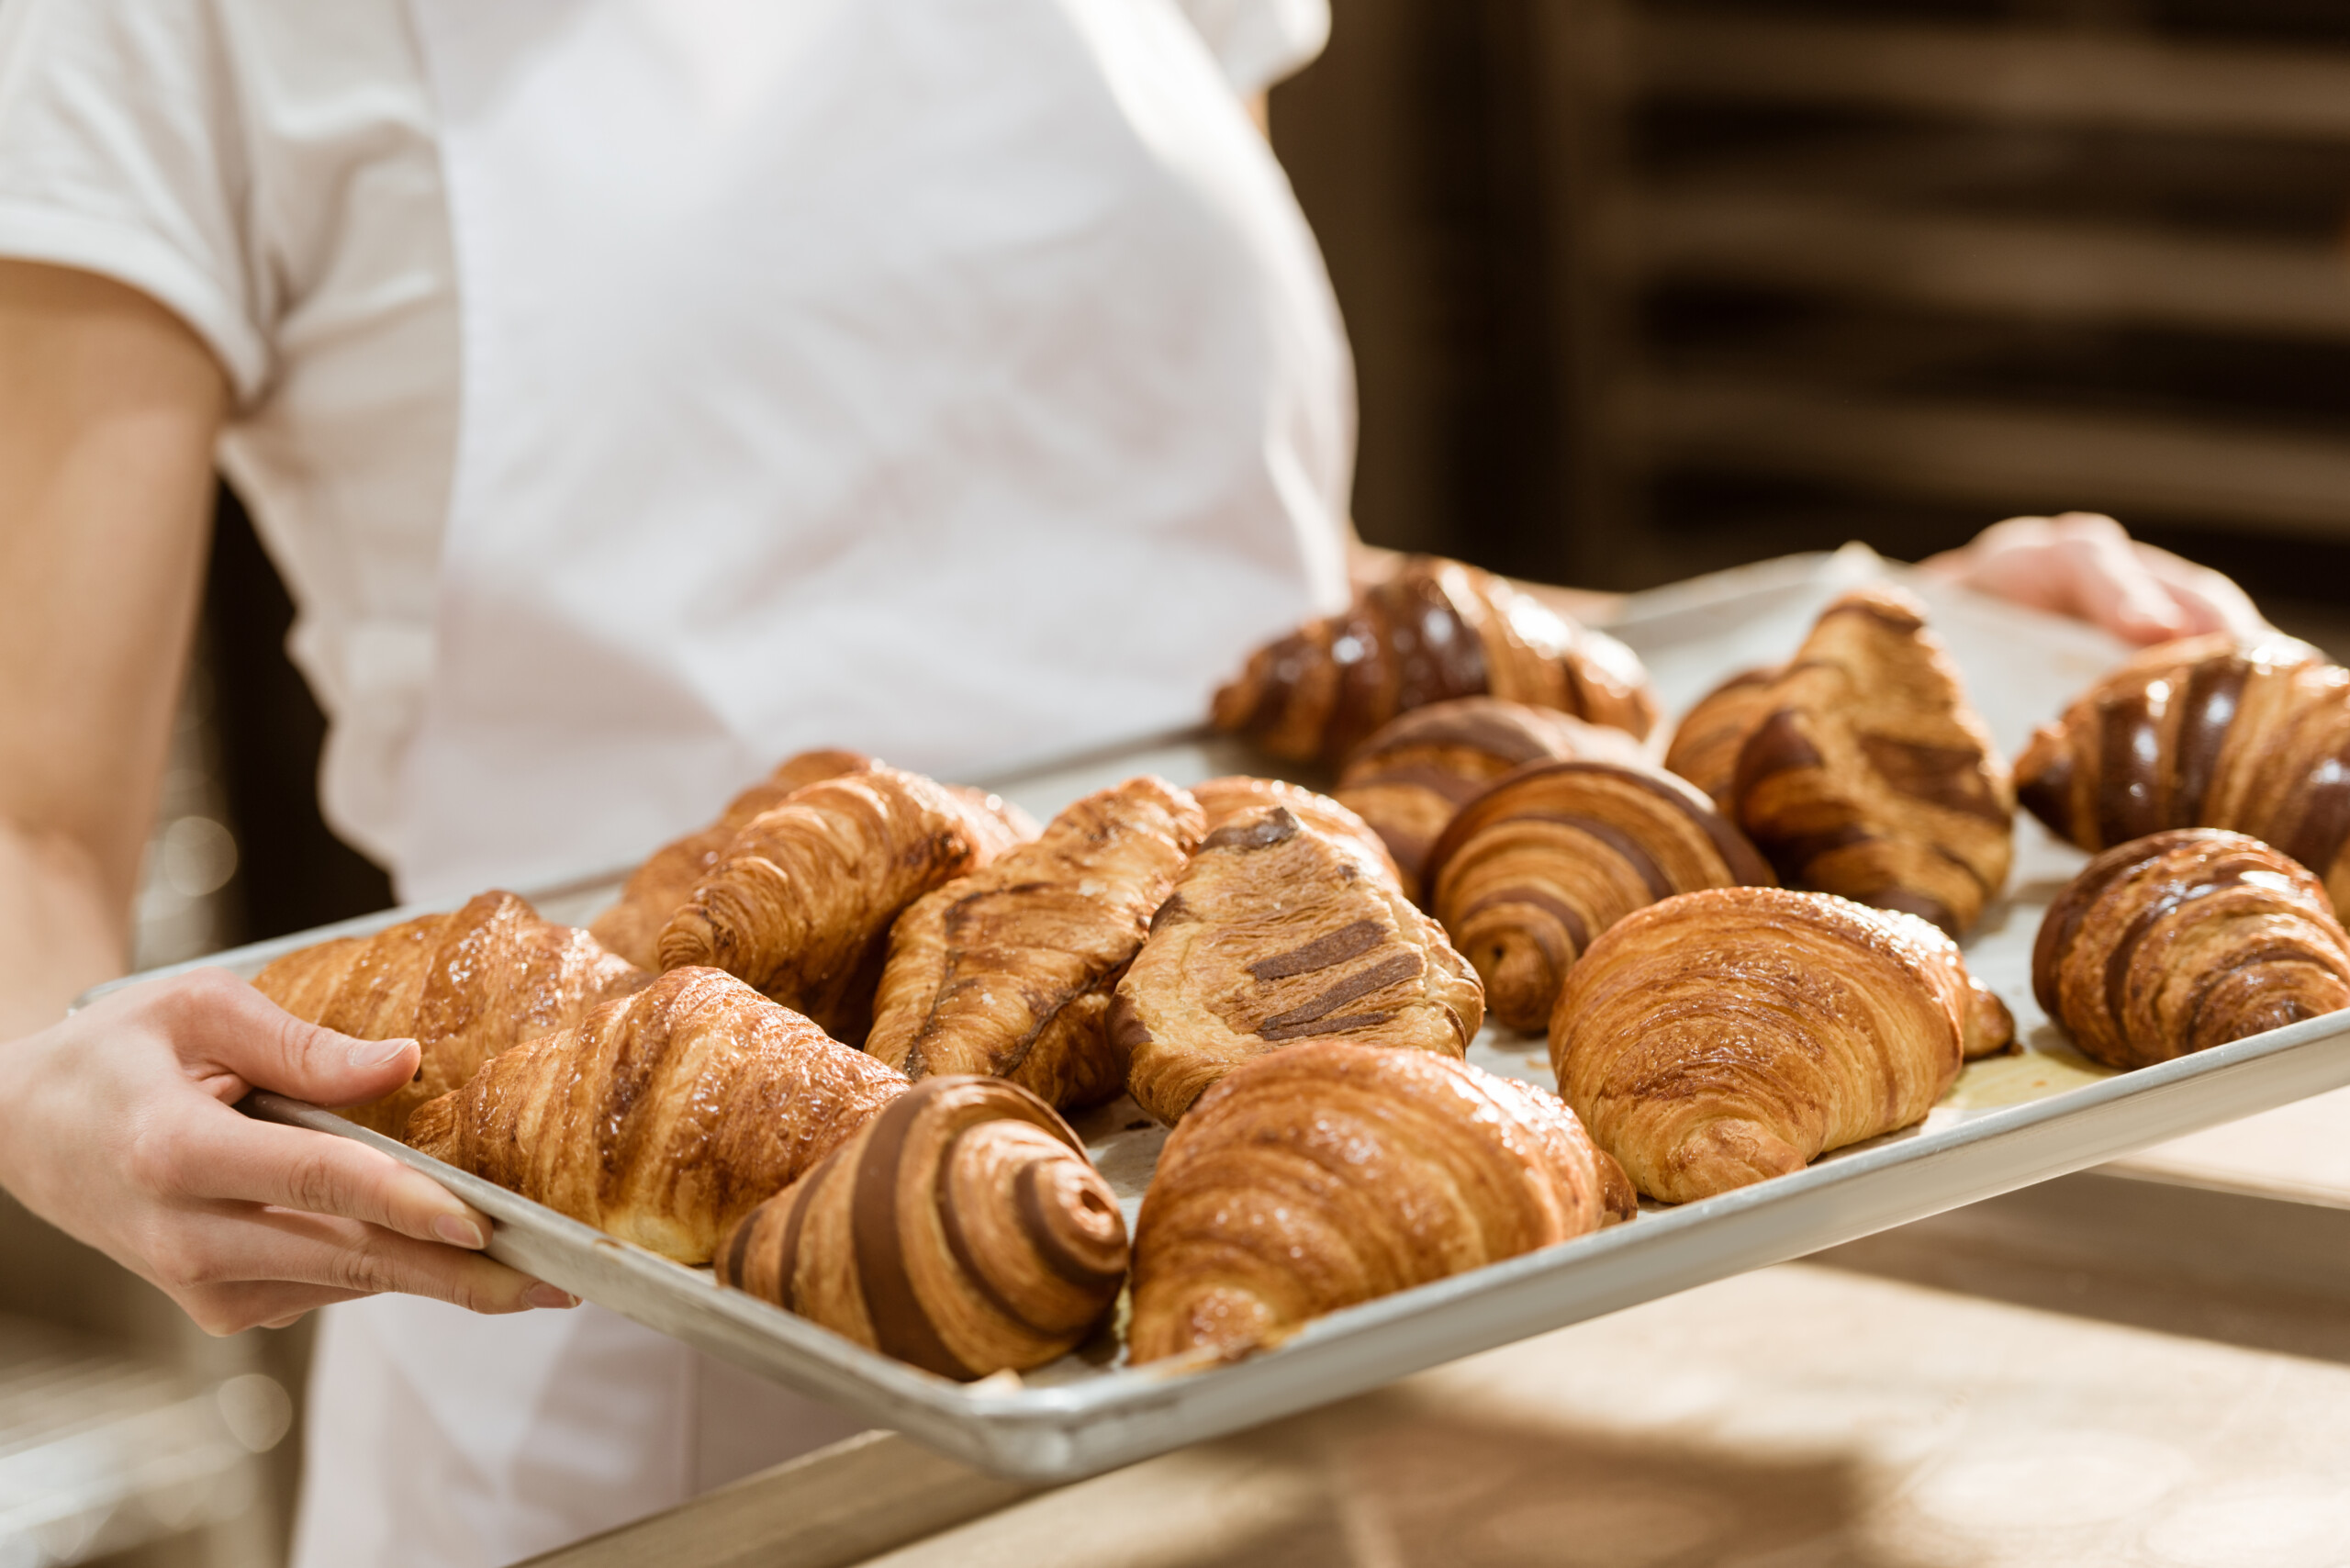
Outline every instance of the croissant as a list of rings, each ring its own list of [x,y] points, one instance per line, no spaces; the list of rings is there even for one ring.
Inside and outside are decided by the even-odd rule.
[[[2018,798],[2055,834],[2092,852],[2165,829],[2202,826],[2230,829],[2257,837],[2307,868],[2326,885],[2337,913],[2350,908],[2350,673],[2306,644],[2279,636],[2248,642],[2216,633],[2163,644],[2142,652],[2070,706],[2057,723],[2039,730],[2017,763]]]
[[[663,930],[658,947],[664,969],[703,965],[724,969],[811,1019],[837,1039],[861,1044],[868,1028],[891,922],[917,898],[1013,847],[1015,828],[998,812],[920,775],[879,766],[806,786],[784,803],[752,819],[730,843],[720,863]]]
[[[895,922],[866,1049],[919,1081],[935,1073],[978,1073],[1011,1079],[1055,1105],[1080,1107],[1098,1103],[1123,1092],[1127,1064],[1110,1040],[1104,1025],[1113,991],[1144,939],[1148,924],[1205,832],[1203,813],[1189,795],[1156,778],[1141,777],[1080,800],[1054,819],[1040,838],[921,898]]]
[[[715,868],[722,852],[749,820],[778,805],[804,785],[873,767],[874,758],[845,749],[802,752],[784,761],[767,777],[736,795],[714,823],[657,848],[630,877],[616,902],[599,914],[588,929],[605,947],[643,969],[658,969],[658,935],[672,915],[690,900],[699,883]]]
[[[1147,938],[1115,991],[1109,1028],[1130,1062],[1127,1091],[1147,1113],[1172,1126],[1208,1086],[1242,1062],[1298,1039],[1320,1036],[1460,1057],[1482,1023],[1483,1000],[1474,974],[1436,925],[1386,880],[1366,872],[1360,853],[1306,825],[1288,809],[1275,805],[1237,817],[1209,834],[1151,923]]]
[[[2113,1068],[2137,1068],[2350,1007],[2350,945],[2321,883],[2302,867],[2260,841],[2226,830],[2186,829],[2157,833],[2106,850],[2078,874],[2046,912],[2035,946],[2032,978],[2036,997],[2085,1054]]]
[[[943,1376],[966,1379],[1043,1365],[1080,1344],[1113,1306],[1127,1271],[1127,1230],[1114,1197],[1059,1115],[1024,1089],[998,1079],[940,1075],[913,1086],[802,1179],[755,1208],[736,1225],[717,1261],[720,1280],[811,1319],[861,1344]]]
[[[1529,1034],[1544,1028],[1568,971],[1592,942],[1631,911],[1680,892],[1736,884],[1773,885],[1772,871],[1753,847],[1692,785],[1651,767],[1594,761],[1536,763],[1511,773],[1469,804],[1449,826],[1430,858],[1430,908],[1483,982],[1488,1009],[1505,1025]]]
[[[1403,877],[1382,837],[1354,812],[1333,798],[1286,781],[1249,776],[1225,776],[1191,786],[1190,792],[1204,812],[1208,833],[1242,815],[1274,805],[1288,809],[1300,822],[1332,839],[1341,848],[1357,854],[1367,868],[1401,889]]]
[[[1954,666],[1925,624],[1921,606],[1899,589],[1876,585],[1845,594],[1824,612],[1792,662],[1776,672],[1742,675],[1707,697],[1686,717],[1667,756],[1667,767],[1709,792],[1788,882],[1919,915],[1955,935],[1969,928],[2004,881],[2011,861],[2014,797],[2008,773],[1985,724],[1969,706]]]
[[[1656,699],[1638,659],[1620,642],[1561,616],[1494,575],[1441,557],[1407,556],[1389,577],[1360,592],[1347,612],[1313,621],[1253,654],[1241,675],[1214,697],[1211,718],[1219,729],[1246,734],[1274,756],[1336,766],[1362,740],[1401,712],[1446,700],[1483,694],[1556,710],[1645,736],[1658,720]]]
[[[1572,1113],[1548,1092],[1442,1057],[1315,1040],[1238,1066],[1201,1100],[1167,1142],[1137,1220],[1129,1353],[1139,1363],[1207,1348],[1228,1359],[1289,1337],[1312,1317],[1576,1237],[1632,1215],[1636,1199],[1620,1167],[1593,1144]]]
[[[1405,894],[1425,904],[1424,879],[1429,851],[1455,813],[1495,778],[1521,765],[1546,760],[1584,758],[1642,766],[1648,761],[1643,746],[1622,729],[1589,723],[1556,711],[1491,698],[1465,698],[1405,711],[1376,732],[1348,756],[1333,795],[1376,830],[1399,868]]]
[[[1665,1202],[1683,1203],[1801,1169],[1818,1154],[1920,1121],[1954,1079],[1971,1045],[1977,1053],[2005,1046],[2006,1011],[1968,976],[1954,943],[1925,921],[1827,895],[1766,888],[1728,888],[1688,893],[1636,911],[1597,939],[1570,973],[1551,1017],[1550,1055],[1562,1094],[1600,1146],[1619,1159],[1640,1192]]]
[[[586,932],[542,921],[528,902],[511,893],[494,891],[478,895],[455,913],[426,915],[366,935],[333,939],[277,958],[254,978],[254,986],[288,1013],[339,1032],[366,1039],[417,1038],[423,1053],[416,1078],[383,1099],[341,1113],[351,1121],[392,1137],[402,1137],[416,1107],[465,1081],[487,1061],[520,1041],[575,1025],[600,1002],[641,988],[652,976],[605,950]]]
[[[825,1036],[807,1020],[716,969],[670,969],[642,991],[599,1006],[578,1025],[527,1042],[494,1058],[462,1087],[420,1106],[409,1123],[411,1147],[581,1221],[684,1263],[706,1263],[734,1222],[827,1157],[906,1088],[901,1073]]]

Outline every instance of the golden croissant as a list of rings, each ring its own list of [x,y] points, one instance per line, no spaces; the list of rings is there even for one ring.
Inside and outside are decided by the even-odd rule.
[[[645,985],[652,976],[603,949],[587,932],[542,921],[529,903],[509,892],[481,893],[453,913],[432,913],[362,936],[333,939],[274,959],[254,980],[254,986],[288,1013],[341,1033],[366,1039],[417,1038],[423,1053],[416,1078],[383,1099],[342,1112],[349,1120],[395,1138],[402,1137],[417,1106],[463,1083],[487,1061],[520,1041],[573,1025],[599,1002]]]
[[[1080,1344],[1113,1306],[1126,1273],[1128,1234],[1115,1199],[1063,1120],[1027,1091],[998,1079],[940,1075],[917,1083],[806,1176],[740,1220],[717,1260],[720,1280],[811,1319],[860,1344],[944,1376],[965,1379],[1045,1364]]]
[[[1270,806],[1284,807],[1302,823],[1327,836],[1341,848],[1357,854],[1365,866],[1400,889],[1404,879],[1383,840],[1361,817],[1336,799],[1284,780],[1237,775],[1214,778],[1190,786],[1190,792],[1205,813],[1205,829],[1211,833],[1241,815]]]
[[[1057,816],[1040,837],[921,898],[895,922],[866,1049],[916,1080],[941,1073],[977,1073],[1010,1079],[1055,1105],[1081,1108],[1113,1097],[1124,1090],[1127,1062],[1109,1038],[1104,1024],[1113,992],[1206,826],[1192,797],[1156,778],[1140,777],[1081,799]]]
[[[1822,894],[1742,886],[1685,894],[1637,911],[1597,939],[1570,974],[1550,1021],[1550,1055],[1561,1092],[1600,1146],[1617,1158],[1641,1193],[1669,1203],[1689,1202],[1800,1169],[1819,1154],[1921,1121],[1955,1078],[1965,1054],[2004,1047],[2005,1010],[1971,980],[1954,943],[1923,920]]]
[[[734,1223],[840,1146],[907,1087],[901,1073],[823,1035],[812,1023],[714,969],[681,968],[665,973],[640,992],[601,1005],[578,1025],[524,1043],[494,1058],[461,1088],[423,1104],[411,1118],[408,1141],[420,1151],[512,1190],[537,1203],[684,1263],[706,1263]]]
[[[879,766],[809,785],[743,826],[688,903],[676,913],[662,934],[658,948],[664,969],[702,965],[723,969],[810,1018],[835,1038],[860,1045],[866,1036],[891,924],[917,898],[1013,847],[1016,830],[1001,814],[920,775]]]
[[[1881,585],[1847,592],[1824,612],[1791,663],[1779,671],[1740,676],[1707,698],[1685,718],[1666,758],[1668,767],[1711,794],[1788,882],[1919,915],[1956,936],[1970,928],[2005,880],[2011,860],[2014,795],[2006,766],[1914,598]]]
[[[1315,1040],[1239,1066],[1200,1101],[1167,1142],[1136,1223],[1129,1353],[1137,1363],[1204,1349],[1228,1358],[1281,1341],[1315,1316],[1586,1234],[1634,1212],[1635,1197],[1620,1168],[1590,1140],[1572,1112],[1548,1092],[1442,1057]]]
[[[804,785],[872,767],[875,759],[857,752],[829,749],[800,753],[783,762],[767,777],[735,796],[714,823],[658,848],[631,875],[617,902],[597,917],[588,929],[608,949],[647,969],[659,968],[658,937],[670,918],[690,900],[697,887],[716,867],[722,852],[749,820],[781,803]]]
[[[1116,991],[1109,1026],[1130,1062],[1127,1089],[1145,1112],[1172,1126],[1210,1085],[1245,1061],[1300,1039],[1328,1036],[1361,1044],[1462,1056],[1483,1020],[1483,996],[1473,972],[1437,927],[1390,882],[1367,871],[1360,853],[1307,826],[1287,808],[1274,806],[1241,815],[1209,834],[1151,924],[1148,936]]]
[[[1360,591],[1347,612],[1313,621],[1254,653],[1239,678],[1215,694],[1212,720],[1222,730],[1244,733],[1275,756],[1337,766],[1355,746],[1402,711],[1456,698],[1483,695],[1554,709],[1645,736],[1657,721],[1657,701],[1638,659],[1617,640],[1572,622],[1493,575],[1449,559],[1410,555],[1387,578]]]
[[[2123,1070],[2146,1065],[2350,1007],[2350,945],[2321,883],[2301,866],[2259,840],[2222,830],[2186,829],[2159,833],[2106,850],[2079,873],[2046,912],[2033,954],[2033,984],[2038,1000],[2087,1055]]]
[[[1507,1026],[1532,1034],[1545,1027],[1567,972],[1595,938],[1634,910],[1677,893],[1736,884],[1773,885],[1774,878],[1758,852],[1693,785],[1651,767],[1592,761],[1537,763],[1511,773],[1469,804],[1448,827],[1430,859],[1430,907],[1459,950],[1477,969],[1491,1014]]]
[[[1472,696],[1405,711],[1370,736],[1348,757],[1333,794],[1377,831],[1399,868],[1406,895],[1426,904],[1425,878],[1429,853],[1453,816],[1493,780],[1516,767],[1539,761],[1581,758],[1642,766],[1649,760],[1641,744],[1622,729],[1587,722],[1562,712],[1493,698]]]
[[[2224,633],[2186,639],[2144,650],[2072,704],[2055,724],[2040,729],[2017,763],[2018,795],[2022,803],[2060,836],[2092,852],[2165,829],[2201,826],[2232,830],[2256,837],[2307,868],[2326,885],[2338,915],[2350,905],[2350,677],[2308,644],[2279,636],[2244,642]]]

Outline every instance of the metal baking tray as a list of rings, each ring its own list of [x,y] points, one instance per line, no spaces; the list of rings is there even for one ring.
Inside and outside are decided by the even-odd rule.
[[[2350,1014],[2313,1020],[2127,1075],[2106,1072],[2075,1053],[2032,1002],[2029,956],[2042,911],[2083,857],[2023,821],[2009,893],[1966,944],[1971,966],[2016,1012],[2021,1054],[1974,1063],[1923,1124],[1828,1156],[1806,1170],[1676,1209],[1650,1204],[1628,1225],[1323,1317],[1284,1345],[1230,1365],[1125,1367],[1107,1339],[1036,1372],[958,1385],[867,1350],[780,1310],[322,1112],[263,1093],[246,1099],[248,1113],[367,1142],[431,1175],[495,1220],[491,1255],[681,1340],[988,1470],[1035,1481],[1068,1481],[1337,1399],[1440,1362],[1840,1243],[2107,1160],[2143,1147],[2350,1083]],[[1789,558],[1633,598],[1612,627],[1647,658],[1673,714],[1729,672],[1785,658],[1825,601],[1853,580],[1909,574],[1853,547],[1834,555]],[[2084,629],[1914,579],[2002,745],[2009,749],[2123,655],[2121,647]],[[1041,817],[1089,790],[1146,769],[1185,782],[1250,765],[1227,742],[1167,736],[993,784]],[[1078,1129],[1132,1218],[1165,1134],[1124,1100],[1079,1119]],[[1481,1066],[1549,1086],[1544,1041],[1487,1029],[1470,1053]],[[368,930],[415,912],[399,911],[218,956],[211,961],[243,974],[322,935]],[[541,893],[549,918],[583,920],[610,897],[616,881],[604,876]]]

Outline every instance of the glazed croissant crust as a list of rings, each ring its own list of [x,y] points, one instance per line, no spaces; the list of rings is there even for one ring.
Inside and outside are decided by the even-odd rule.
[[[603,949],[587,932],[542,921],[528,902],[510,893],[493,891],[478,895],[454,913],[426,915],[364,936],[333,939],[274,960],[253,981],[256,988],[289,1013],[338,1032],[366,1039],[418,1038],[423,1054],[416,1079],[383,1099],[341,1113],[349,1119],[389,1137],[402,1137],[416,1107],[467,1081],[485,1062],[520,1041],[575,1025],[600,1002],[642,987],[652,976]]]
[[[1205,828],[1203,813],[1188,794],[1155,778],[1141,777],[1080,800],[1054,819],[1041,837],[924,896],[900,916],[892,931],[867,1050],[917,1080],[937,1073],[970,1073],[1009,1078],[1055,1105],[1081,1108],[1113,1097],[1124,1090],[1127,1062],[1113,1047],[1104,1025],[1112,993]]]
[[[1322,834],[1341,849],[1357,854],[1363,867],[1401,889],[1404,879],[1381,836],[1356,812],[1333,798],[1284,780],[1241,775],[1216,778],[1190,786],[1190,792],[1205,814],[1205,828],[1210,834],[1242,815],[1271,806],[1284,807],[1304,824]]]
[[[1212,719],[1220,729],[1246,734],[1277,757],[1337,765],[1363,739],[1402,711],[1450,699],[1484,694],[1557,710],[1644,736],[1657,721],[1656,699],[1636,657],[1614,638],[1572,623],[1493,575],[1452,560],[1410,555],[1390,577],[1360,592],[1347,612],[1314,621],[1253,654],[1241,675],[1215,695]]]
[[[1314,1316],[1585,1234],[1633,1213],[1634,1194],[1614,1160],[1595,1148],[1570,1111],[1550,1093],[1441,1057],[1315,1040],[1246,1063],[1204,1095],[1167,1142],[1136,1225],[1130,1358],[1139,1363],[1205,1348],[1229,1357],[1280,1341]]]
[[[1128,1237],[1113,1194],[1091,1165],[1075,1136],[1050,1108],[1017,1085],[993,1079],[943,1075],[919,1082],[807,1175],[738,1223],[718,1261],[721,1280],[810,1318],[863,1345],[941,1375],[965,1379],[1047,1363],[1081,1341],[1112,1306],[1125,1278]]]
[[[810,1022],[714,969],[679,968],[665,973],[638,993],[601,1005],[577,1026],[524,1043],[494,1058],[460,1089],[424,1104],[410,1120],[411,1146],[585,1223],[685,1263],[706,1263],[733,1223],[839,1147],[907,1087],[901,1073],[826,1036]]]
[[[2035,946],[2032,979],[2037,998],[2086,1054],[2111,1067],[2133,1069],[2350,1007],[2350,945],[2319,881],[2295,861],[2254,838],[2221,830],[2186,829],[2155,834],[2108,849],[2081,871],[2046,912]]]
[[[1714,797],[1788,882],[1919,915],[1956,936],[1970,928],[2006,879],[2012,857],[2013,792],[2006,766],[1914,598],[1880,585],[1850,591],[1827,609],[1789,666],[1737,678],[1701,701],[1684,720],[1667,756],[1667,766]]]
[[[1493,780],[1520,766],[1541,761],[1577,758],[1643,766],[1648,760],[1642,745],[1624,730],[1587,722],[1559,711],[1489,697],[1457,699],[1404,712],[1371,736],[1348,757],[1333,795],[1375,829],[1393,857],[1405,893],[1416,902],[1426,903],[1424,881],[1429,853],[1453,816]]]
[[[645,969],[659,969],[658,938],[669,919],[690,900],[697,887],[716,867],[723,851],[740,830],[757,815],[780,804],[804,785],[873,767],[873,758],[853,751],[828,749],[800,753],[783,762],[767,778],[736,795],[715,823],[656,849],[630,877],[618,901],[597,917],[588,929],[607,948]]]
[[[1128,1091],[1145,1112],[1172,1126],[1207,1087],[1242,1062],[1296,1040],[1320,1036],[1461,1057],[1483,1020],[1479,982],[1438,927],[1386,881],[1365,871],[1360,855],[1305,825],[1283,806],[1238,816],[1209,834],[1157,916],[1113,1002],[1110,1026],[1130,1059]]]
[[[2228,829],[2255,836],[2308,868],[2326,885],[2337,913],[2350,907],[2350,673],[2306,644],[2279,636],[2251,642],[2216,633],[2147,648],[2071,705],[2057,723],[2039,730],[2017,764],[2019,799],[2053,832],[2084,848],[2097,850],[2162,830],[2199,826]]]
[[[1652,767],[1594,761],[1537,763],[1508,774],[1454,818],[1430,857],[1430,906],[1459,950],[1477,968],[1491,1014],[1509,1027],[1530,1033],[1545,1028],[1567,972],[1595,938],[1634,910],[1681,892],[1737,884],[1771,885],[1775,879],[1755,848],[1691,784]]]
[[[866,1038],[891,924],[914,900],[1014,846],[1017,828],[1002,813],[920,775],[879,766],[806,786],[779,806],[753,818],[731,842],[719,864],[664,929],[658,948],[665,969],[696,965],[722,969],[809,1018],[836,1038],[858,1045]]]
[[[1686,894],[1639,910],[1597,939],[1570,974],[1551,1020],[1550,1052],[1562,1096],[1643,1193],[1666,1202],[1689,1202],[1802,1168],[1818,1154],[1920,1121],[1956,1077],[1973,1032],[1996,1032],[2005,1013],[1971,981],[1954,943],[1922,920],[1826,895],[1765,888],[1726,888]]]

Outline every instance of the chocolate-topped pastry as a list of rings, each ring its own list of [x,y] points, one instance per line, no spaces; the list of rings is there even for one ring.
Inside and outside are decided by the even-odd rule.
[[[1986,727],[1966,700],[1956,668],[1927,626],[1919,601],[1896,588],[1873,586],[1849,592],[1829,606],[1790,663],[1775,671],[1742,674],[1702,700],[1684,721],[1666,764],[1712,795],[1789,883],[1920,916],[1956,936],[1969,929],[2004,881],[2012,857],[2013,789]]]
[[[2035,996],[2086,1055],[2125,1070],[2156,1062],[2350,1007],[2350,944],[2319,881],[2299,863],[2254,838],[2219,829],[2184,829],[2159,833],[2108,849],[2081,871],[2046,912],[2033,954]]]
[[[1296,1040],[1325,1037],[1461,1057],[1483,1020],[1483,998],[1475,975],[1437,926],[1386,879],[1368,871],[1361,855],[1277,806],[1245,813],[1211,832],[1152,923],[1149,935],[1117,990],[1109,1025],[1130,1059],[1128,1092],[1148,1114],[1172,1126],[1204,1090],[1238,1064]]]
[[[1500,1022],[1525,1032],[1541,1031],[1571,967],[1595,938],[1634,910],[1676,894],[1711,887],[1774,884],[1771,869],[1751,843],[1693,785],[1639,762],[1558,761],[1533,764],[1509,774],[1466,806],[1449,826],[1429,858],[1429,906],[1483,982],[1489,1009]]]
[[[1275,806],[1285,808],[1304,823],[1346,848],[1358,852],[1366,867],[1401,888],[1404,879],[1382,837],[1353,811],[1331,797],[1283,780],[1240,775],[1215,778],[1192,786],[1190,791],[1205,814],[1209,833],[1241,815]]]
[[[1457,811],[1499,776],[1527,763],[1580,757],[1640,766],[1648,760],[1642,745],[1623,729],[1590,723],[1560,711],[1485,696],[1440,702],[1403,713],[1368,738],[1348,759],[1333,795],[1371,824],[1393,855],[1407,895],[1425,902],[1423,878],[1429,852]]]
[[[1390,576],[1359,593],[1348,611],[1310,622],[1253,655],[1240,677],[1215,695],[1212,719],[1221,729],[1246,734],[1275,756],[1336,766],[1363,740],[1400,712],[1461,697],[1487,695],[1563,711],[1644,737],[1657,722],[1657,702],[1639,662],[1621,643],[1560,615],[1493,575],[1449,559],[1406,556]]]
[[[2040,729],[2017,763],[2018,799],[2061,837],[2092,851],[2165,829],[2197,826],[2226,828],[2253,835],[2297,860],[2324,882],[2338,915],[2350,905],[2350,674],[2308,644],[2281,635],[2247,641],[2219,633],[2172,642],[2143,651],[2074,702],[2056,723]]]

